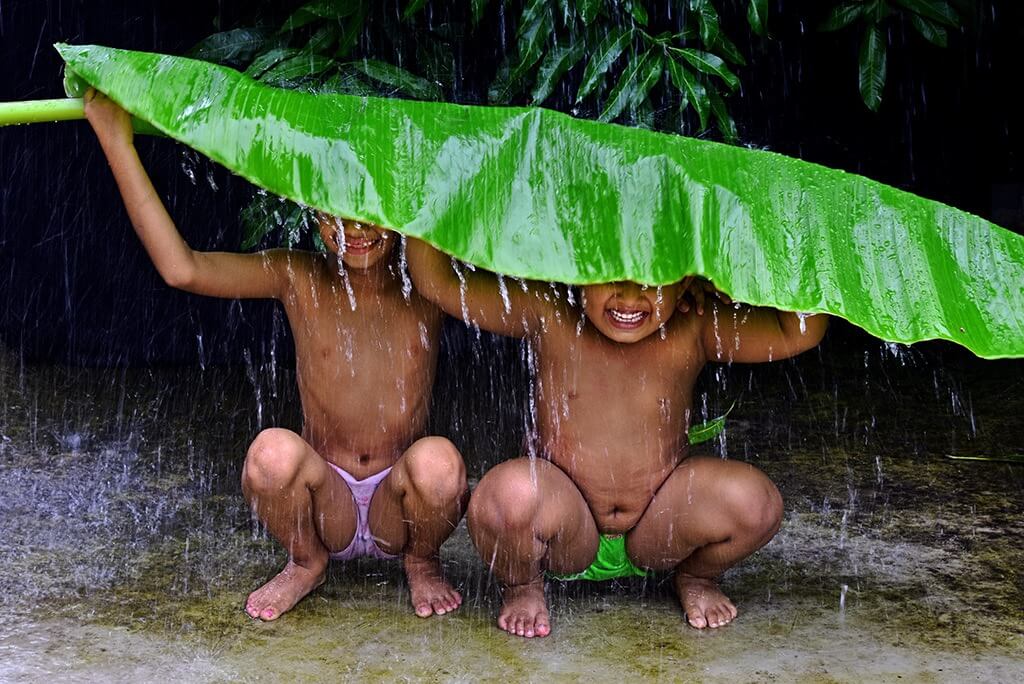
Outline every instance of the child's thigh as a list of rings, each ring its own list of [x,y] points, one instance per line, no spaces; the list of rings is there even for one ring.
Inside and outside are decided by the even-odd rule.
[[[709,457],[690,457],[683,461],[658,489],[643,516],[627,537],[627,551],[632,559],[654,569],[666,569],[674,564],[672,560],[685,557],[697,548],[732,538],[763,517],[768,512],[781,511],[781,498],[776,487],[762,471],[745,462]]]
[[[294,525],[300,534],[310,529],[307,516],[312,517],[316,532],[325,546],[332,552],[344,549],[353,537],[357,521],[357,510],[350,488],[344,480],[319,453],[298,434],[282,428],[270,428],[261,432],[250,446],[243,468],[242,486],[245,497],[265,522],[275,519],[283,526]]]
[[[495,466],[485,474],[473,492],[467,514],[470,531],[478,547],[505,541],[513,545],[529,540],[536,543],[546,556],[548,569],[558,573],[573,572],[587,566],[596,555],[599,535],[592,513],[578,488],[562,470],[546,460],[523,457],[509,460]]]

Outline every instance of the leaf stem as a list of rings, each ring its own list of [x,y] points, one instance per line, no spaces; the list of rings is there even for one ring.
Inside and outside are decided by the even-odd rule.
[[[84,119],[84,106],[82,98],[35,100],[16,102],[6,102],[0,103],[0,126]]]
[[[85,119],[83,98],[63,98],[59,99],[33,100],[16,102],[0,102],[0,126],[79,120]],[[133,127],[136,133],[147,135],[164,136],[163,133],[144,120],[132,117]]]

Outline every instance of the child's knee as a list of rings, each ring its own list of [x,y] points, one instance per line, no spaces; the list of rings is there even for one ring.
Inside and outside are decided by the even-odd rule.
[[[540,494],[535,475],[530,472],[529,464],[516,460],[502,463],[494,467],[484,475],[472,495],[467,513],[467,520],[471,528],[484,528],[497,531],[521,529],[532,525],[540,503]]]
[[[270,428],[260,432],[249,447],[242,472],[243,486],[255,491],[271,491],[281,489],[294,480],[299,473],[306,450],[306,446],[296,434],[288,430],[277,428]]]
[[[417,441],[403,456],[402,468],[410,486],[422,497],[442,503],[461,498],[467,490],[465,467],[460,453],[450,441],[442,437],[426,437]]]
[[[769,539],[779,530],[783,513],[783,501],[779,490],[769,478],[759,471],[755,471],[757,475],[737,481],[731,481],[726,485],[723,497],[730,509],[737,525],[744,532]]]

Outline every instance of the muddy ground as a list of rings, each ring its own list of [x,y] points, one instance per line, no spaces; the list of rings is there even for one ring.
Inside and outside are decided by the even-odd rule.
[[[770,544],[724,577],[723,586],[742,611],[736,623],[712,633],[688,629],[665,578],[624,583],[553,585],[550,592],[554,633],[546,639],[522,640],[496,630],[497,591],[461,526],[443,549],[447,569],[467,601],[457,614],[425,620],[413,616],[397,565],[370,561],[333,565],[326,584],[275,624],[256,624],[241,611],[246,594],[284,565],[285,553],[253,526],[241,498],[238,477],[246,444],[261,426],[298,424],[292,377],[277,368],[76,369],[27,363],[13,352],[0,350],[0,576],[7,616],[0,624],[0,681],[456,681],[896,681],[1024,681],[1024,466],[1011,462],[1024,451],[1024,365],[1020,362],[980,362],[941,346],[909,351],[870,342],[853,352],[833,344],[793,362],[708,373],[698,398],[710,416],[738,400],[723,438],[704,450],[757,464],[781,486],[787,511],[782,531]],[[497,345],[447,360],[439,381],[434,430],[451,436],[464,451],[472,481],[501,457],[514,454],[522,429],[522,372],[515,348]],[[1006,461],[961,461],[948,456],[982,456]],[[490,368],[512,368],[496,381]]]

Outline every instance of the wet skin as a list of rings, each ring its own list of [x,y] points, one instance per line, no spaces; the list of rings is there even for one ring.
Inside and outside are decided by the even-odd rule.
[[[478,271],[464,274],[465,286],[453,275],[448,259],[422,242],[409,241],[409,265],[419,291],[454,316],[464,316],[488,331],[525,338],[535,351],[536,451],[543,459],[518,458],[499,464],[485,475],[474,492],[467,515],[473,542],[506,588],[497,624],[505,631],[529,638],[550,633],[550,620],[543,593],[543,572],[567,574],[585,570],[596,554],[599,534],[626,536],[627,554],[638,567],[674,571],[674,582],[689,623],[698,628],[724,626],[736,616],[736,608],[717,587],[715,578],[771,539],[781,519],[782,503],[777,490],[764,474],[743,462],[687,457],[686,433],[692,417],[692,389],[706,362],[754,362],[785,358],[817,345],[828,319],[814,316],[801,323],[794,314],[730,305],[713,299],[693,310],[681,303],[689,281],[658,289],[625,282],[582,288],[582,307],[544,283],[508,284],[503,298],[493,275]]]
[[[457,609],[462,597],[441,575],[437,550],[460,520],[468,494],[461,455],[446,439],[424,436],[435,373],[442,311],[403,285],[393,231],[319,214],[316,221],[329,254],[280,249],[248,254],[192,251],[184,241],[152,186],[134,148],[129,118],[116,104],[92,90],[86,97],[86,115],[96,132],[113,171],[135,231],[167,284],[197,294],[229,298],[274,298],[284,306],[295,343],[298,388],[304,417],[301,434],[278,428],[262,431],[250,446],[243,469],[242,489],[254,512],[290,555],[283,571],[248,597],[245,611],[254,618],[275,620],[323,581],[330,553],[344,551],[356,534],[357,510],[347,483],[327,464],[335,464],[359,480],[393,467],[374,494],[368,514],[370,532],[384,553],[402,554],[415,612],[424,617]]]

